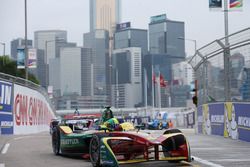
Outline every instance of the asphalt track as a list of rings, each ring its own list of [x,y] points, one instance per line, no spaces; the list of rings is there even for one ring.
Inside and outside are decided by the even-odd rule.
[[[43,167],[47,166],[52,167],[92,167],[91,163],[87,160],[84,160],[80,158],[76,158],[63,156],[55,156],[52,152],[50,135],[47,133],[40,133],[40,134],[20,136],[0,136],[0,167]],[[184,166],[205,167],[209,166],[216,167],[233,167],[237,166],[246,167],[250,166],[250,143],[236,140],[227,139],[219,136],[215,136],[195,135],[193,130],[183,130],[187,137],[190,143],[192,155],[195,160],[190,163],[183,162],[179,163],[166,163],[158,162],[142,163],[130,165],[121,165],[125,167],[130,166],[150,167],[155,166],[155,167],[178,166]],[[162,134],[162,131],[150,131],[151,133]]]

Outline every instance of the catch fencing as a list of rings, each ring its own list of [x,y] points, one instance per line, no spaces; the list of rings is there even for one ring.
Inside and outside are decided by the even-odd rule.
[[[250,28],[245,29],[230,35],[226,39],[226,37],[216,40],[197,50],[195,54],[189,62],[195,71],[195,74],[198,85],[198,105],[214,102],[221,102],[225,101],[238,102],[250,102]],[[228,45],[225,44],[228,39]]]
[[[189,62],[194,70],[197,83],[198,106],[197,113],[198,132],[209,135],[218,135],[233,139],[238,139],[250,142],[250,114],[249,110],[250,106],[250,28],[248,28],[223,38],[216,40],[197,50],[195,54]]]

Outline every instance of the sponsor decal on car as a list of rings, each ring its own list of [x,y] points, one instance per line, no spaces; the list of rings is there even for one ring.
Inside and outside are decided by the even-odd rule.
[[[62,139],[61,141],[61,145],[73,145],[80,144],[79,140],[77,139]]]

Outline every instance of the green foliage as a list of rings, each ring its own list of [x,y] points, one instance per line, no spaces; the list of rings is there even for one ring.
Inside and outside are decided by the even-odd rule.
[[[0,72],[3,73],[18,77],[23,78],[25,78],[25,69],[17,69],[17,65],[16,61],[12,60],[7,56],[1,56],[0,59]],[[39,82],[36,77],[32,74],[29,73],[28,76],[29,80],[37,84],[39,84]]]

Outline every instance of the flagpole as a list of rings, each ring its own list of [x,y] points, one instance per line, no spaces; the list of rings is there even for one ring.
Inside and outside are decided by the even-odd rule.
[[[154,77],[153,69],[154,71],[153,66],[152,64],[152,72],[151,70],[152,74],[152,111],[154,114],[154,82],[153,75]]]
[[[144,67],[144,94],[145,98],[144,96],[145,102],[145,107],[147,111],[147,81],[148,83],[146,70]]]
[[[159,109],[160,112],[161,110],[161,88],[160,81],[161,83],[160,79],[161,81],[160,77],[161,73],[160,75],[160,71],[159,69],[158,83],[158,98],[159,102],[158,103],[159,107],[158,105]]]

